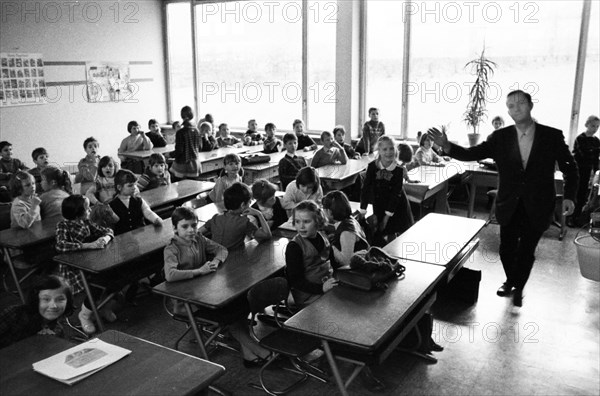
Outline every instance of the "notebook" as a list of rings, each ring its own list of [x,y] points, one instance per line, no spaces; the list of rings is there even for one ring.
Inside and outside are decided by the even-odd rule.
[[[96,338],[91,340],[33,364],[33,369],[35,371],[66,384],[71,385],[97,372],[119,360],[131,353],[131,351],[115,345],[110,344]]]

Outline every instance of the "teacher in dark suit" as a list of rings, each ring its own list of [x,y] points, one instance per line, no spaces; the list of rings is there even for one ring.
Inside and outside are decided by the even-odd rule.
[[[551,225],[555,204],[554,172],[556,162],[564,176],[564,197],[562,209],[566,216],[573,212],[578,179],[578,170],[561,131],[535,122],[531,116],[533,103],[530,95],[520,90],[508,93],[506,103],[509,114],[516,124],[494,131],[485,142],[470,148],[465,148],[449,142],[445,133],[433,128],[427,132],[436,143],[441,146],[448,155],[460,160],[469,161],[491,158],[496,162],[499,176],[499,184],[496,205],[496,217],[500,225],[500,256],[506,276],[506,281],[497,291],[498,296],[508,296],[513,294],[513,305],[522,307],[523,289],[528,279],[535,259],[535,249],[543,233]]]

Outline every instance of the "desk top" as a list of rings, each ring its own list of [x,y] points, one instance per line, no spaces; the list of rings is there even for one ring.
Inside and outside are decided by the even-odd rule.
[[[271,240],[259,243],[255,240],[247,241],[244,249],[229,250],[229,255],[225,262],[213,273],[188,280],[175,282],[164,282],[153,289],[156,293],[194,304],[216,309],[224,306],[236,298],[245,293],[253,286],[272,275],[285,266],[285,249],[289,239],[275,237]]]
[[[33,245],[49,241],[55,238],[56,226],[63,219],[61,215],[56,217],[48,218],[41,221],[36,221],[29,229],[15,228],[11,228],[0,231],[0,246],[18,249],[22,249]]]
[[[356,175],[365,170],[370,162],[373,161],[374,157],[365,156],[358,159],[349,159],[346,164],[327,165],[317,169],[320,180],[332,180],[336,181],[343,180]]]
[[[405,279],[388,282],[388,290],[365,291],[341,285],[336,287],[286,321],[284,326],[296,331],[328,340],[359,348],[368,352],[376,349],[390,337],[397,333],[405,319],[422,300],[428,297],[445,270],[441,267],[420,265],[416,263],[406,263]]]
[[[408,174],[411,179],[419,180],[419,183],[404,183],[404,187],[407,194],[412,196],[419,197],[420,200],[424,199],[427,192],[434,189],[442,184],[452,177],[465,171],[464,165],[459,161],[451,160],[453,161],[448,161],[444,167],[426,166],[420,166],[409,171]]]
[[[54,336],[33,336],[0,350],[0,394],[43,395],[89,395],[93,394],[118,395],[193,395],[204,389],[226,371],[222,366],[116,331],[111,330],[98,335],[101,340],[131,350],[131,354],[74,385],[70,386],[33,371],[32,364],[74,346],[71,342]]]
[[[198,157],[200,160],[200,162],[205,162],[222,159],[229,154],[239,154],[247,152],[250,150],[250,147],[244,147],[230,147],[218,148],[218,149],[206,152],[202,152],[198,153]]]
[[[280,160],[285,156],[286,152],[284,149],[284,151],[275,153],[270,153],[268,154],[271,158],[269,162],[259,164],[249,165],[243,167],[244,169],[255,170],[260,170],[279,165]],[[323,146],[319,146],[316,150],[312,150],[308,151],[298,150],[295,155],[304,157],[309,165],[317,150],[321,148]]]
[[[119,154],[128,158],[139,159],[143,160],[144,159],[149,158],[151,154],[158,153],[162,154],[174,152],[175,148],[174,144],[169,144],[164,147],[155,147],[149,150],[144,150],[129,152],[124,152]]]
[[[148,225],[122,234],[115,237],[104,249],[90,250],[83,250],[60,254],[54,257],[54,261],[93,273],[98,273],[116,268],[135,260],[143,258],[143,256],[162,250],[168,243],[173,236],[173,229],[170,217],[169,219],[163,220],[163,226]]]
[[[172,203],[178,201],[195,198],[197,194],[212,190],[216,184],[212,182],[191,180],[185,179],[166,186],[162,186],[141,192],[141,196],[148,204],[152,208]]]
[[[476,219],[433,213],[429,213],[405,232],[383,248],[386,252],[393,256],[401,259],[402,264],[409,260],[444,266],[448,265],[461,250],[472,240],[485,225],[485,220]]]

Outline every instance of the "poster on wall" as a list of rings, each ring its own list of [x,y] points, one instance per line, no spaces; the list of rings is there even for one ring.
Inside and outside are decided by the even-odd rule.
[[[89,103],[104,102],[115,102],[124,101],[133,96],[133,87],[130,82],[130,71],[128,63],[105,62],[86,62],[87,99]]]
[[[46,104],[46,100],[47,94],[43,61],[42,54],[36,53],[0,53],[0,107],[16,106],[38,104]]]

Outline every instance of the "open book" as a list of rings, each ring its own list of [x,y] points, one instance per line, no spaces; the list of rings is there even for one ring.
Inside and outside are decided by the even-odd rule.
[[[105,342],[96,338],[91,340],[33,364],[34,372],[35,371],[69,385],[77,382],[110,365],[131,353],[131,351]]]

